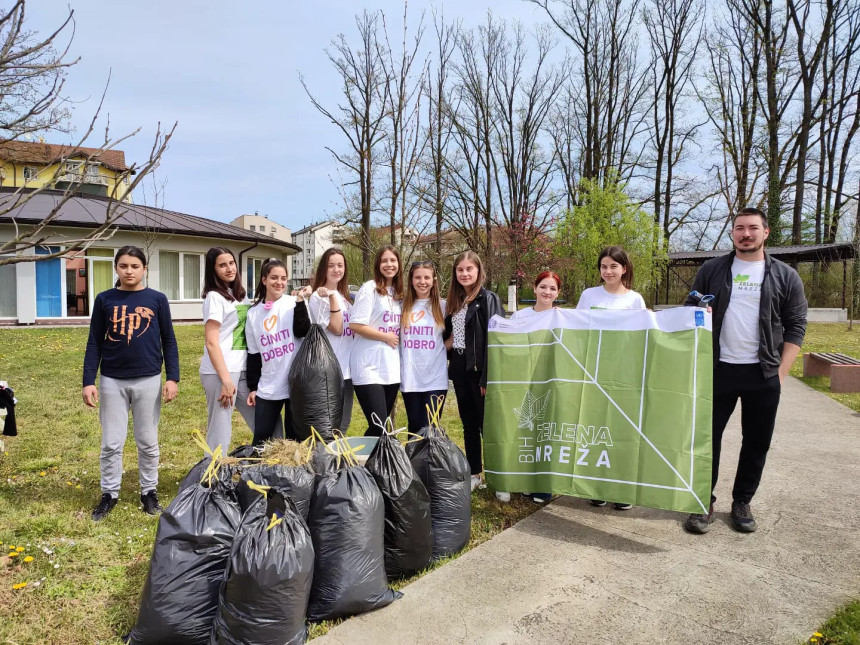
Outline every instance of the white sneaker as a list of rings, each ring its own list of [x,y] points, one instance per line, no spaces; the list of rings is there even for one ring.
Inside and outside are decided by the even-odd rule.
[[[511,494],[508,492],[504,492],[498,491],[494,494],[499,502],[504,503],[509,503],[511,500]]]
[[[479,475],[472,475],[470,484],[471,488],[471,492],[474,492],[481,484],[481,479]]]

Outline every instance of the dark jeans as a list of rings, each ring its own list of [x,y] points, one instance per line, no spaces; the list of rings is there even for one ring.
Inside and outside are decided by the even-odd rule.
[[[765,379],[758,364],[732,364],[719,362],[715,365],[713,387],[713,448],[712,491],[718,480],[722,435],[739,398],[741,402],[742,445],[732,495],[734,501],[750,503],[758,487],[771,443],[780,396],[781,386],[778,375]],[[711,503],[717,499],[712,492]]]
[[[399,388],[399,383],[384,385],[379,384],[353,385],[356,396],[364,414],[368,425],[365,436],[380,436],[382,432],[373,420],[374,412],[382,423],[392,414]]]
[[[440,416],[444,405],[444,398],[447,394],[447,390],[435,390],[423,392],[402,392],[408,423],[408,432],[417,434],[423,428],[429,425],[428,418],[428,407],[432,410],[437,401],[442,397],[439,409]]]
[[[280,438],[276,432],[282,409],[284,409],[283,425],[285,439],[298,440],[294,433],[289,399],[273,400],[266,400],[257,396],[255,407],[255,423],[253,445],[259,445],[267,440]]]
[[[450,353],[449,366],[449,375],[452,380],[457,400],[458,410],[463,426],[466,455],[473,475],[481,474],[482,470],[482,431],[484,412],[484,398],[481,394],[480,385],[483,371],[466,370],[465,357],[453,349]]]

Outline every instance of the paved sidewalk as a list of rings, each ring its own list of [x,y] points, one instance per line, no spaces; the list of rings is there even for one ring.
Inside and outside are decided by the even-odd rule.
[[[729,523],[730,494],[740,442],[739,411],[731,420],[724,439],[722,476],[717,488],[717,519],[707,536],[686,535],[681,514],[642,508],[624,512],[591,507],[585,499],[562,498],[479,547],[404,588],[405,597],[380,611],[350,619],[313,643],[321,645],[374,643],[468,644],[561,643],[677,644],[800,643],[839,605],[860,595],[860,509],[856,499],[860,477],[860,415],[789,377],[784,386],[775,435],[761,486],[752,506],[760,530],[744,536],[732,530]]]

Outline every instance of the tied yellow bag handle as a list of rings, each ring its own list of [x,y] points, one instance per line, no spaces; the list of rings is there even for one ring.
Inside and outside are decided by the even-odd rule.
[[[266,529],[268,531],[283,522],[283,517],[278,518],[276,513],[273,513],[270,521]]]
[[[191,434],[192,439],[210,458],[210,462],[201,479],[201,483],[205,482],[210,487],[213,480],[217,480],[218,474],[223,462],[222,446],[219,444],[214,451],[209,447],[199,429],[195,429]]]

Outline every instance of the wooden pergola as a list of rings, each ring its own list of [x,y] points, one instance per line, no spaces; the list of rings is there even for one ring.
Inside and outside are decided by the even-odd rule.
[[[696,272],[690,268],[698,269],[705,261],[727,254],[729,249],[681,252],[670,253],[664,280],[655,290],[655,304],[680,304],[672,300],[672,293],[681,291],[685,296],[691,287]],[[833,243],[831,244],[822,244],[776,247],[765,247],[771,256],[795,267],[801,263],[815,262],[832,263],[840,261],[843,267],[842,296],[842,308],[846,308],[846,290],[848,282],[847,269],[847,261],[855,258],[855,250],[852,243]],[[659,302],[661,294],[665,302]]]

